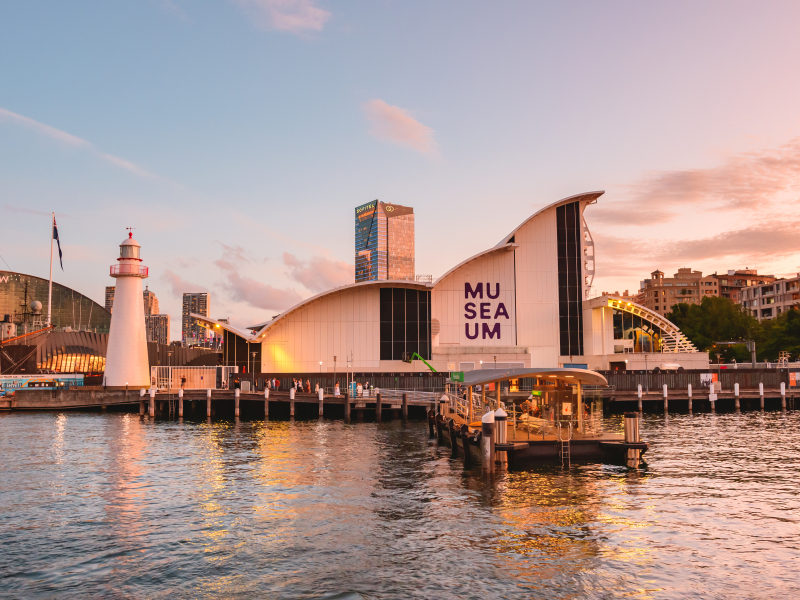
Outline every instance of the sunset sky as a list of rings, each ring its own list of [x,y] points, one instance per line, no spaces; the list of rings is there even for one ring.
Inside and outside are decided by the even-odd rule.
[[[3,220],[0,268],[48,277],[50,211],[56,212],[64,255],[64,272],[57,268],[54,279],[101,302],[126,227],[132,227],[152,276],[146,282],[172,320],[173,339],[179,339],[181,292],[211,291],[211,314],[242,326],[264,321],[302,298],[353,280],[354,207],[374,199],[413,206],[416,214],[416,271],[436,277],[465,258],[492,246],[540,207],[585,190],[607,191],[585,214],[597,245],[596,291],[633,290],[656,267],[670,275],[684,265],[707,272],[747,267],[785,277],[800,271],[800,2],[464,2],[267,0],[7,2],[0,4],[0,210]]]

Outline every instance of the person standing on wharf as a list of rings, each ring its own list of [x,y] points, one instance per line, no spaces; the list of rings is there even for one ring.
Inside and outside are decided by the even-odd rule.
[[[147,388],[150,382],[144,311],[142,300],[142,279],[148,278],[148,268],[141,265],[140,246],[129,231],[128,238],[121,243],[118,264],[110,266],[110,276],[117,279],[115,292],[114,305],[109,331],[105,375],[106,386],[114,388]]]

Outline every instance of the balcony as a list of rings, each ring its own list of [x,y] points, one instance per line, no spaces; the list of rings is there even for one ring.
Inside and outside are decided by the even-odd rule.
[[[145,278],[149,277],[148,271],[149,271],[148,267],[130,264],[110,265],[110,277],[129,276]]]

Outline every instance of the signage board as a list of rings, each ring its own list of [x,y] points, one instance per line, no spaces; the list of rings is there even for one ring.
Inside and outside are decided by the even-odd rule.
[[[799,385],[800,379],[797,372],[790,372],[789,375],[789,386],[791,387],[795,387]]]
[[[709,394],[709,401],[711,401],[713,402],[717,400],[717,394],[711,393],[713,394]]]
[[[572,403],[570,402],[564,402],[566,403],[562,403],[562,415],[567,416],[573,415],[572,414]]]
[[[452,372],[451,371],[450,376],[451,381],[458,382],[463,382],[464,380],[464,372]]]

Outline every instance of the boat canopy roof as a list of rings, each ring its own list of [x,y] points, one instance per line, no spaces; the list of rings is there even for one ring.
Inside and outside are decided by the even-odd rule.
[[[578,382],[584,385],[608,385],[605,377],[599,373],[590,370],[577,368],[518,368],[509,370],[501,369],[481,369],[465,372],[463,384],[469,386],[481,385],[506,380],[532,377],[562,379],[568,382]]]

